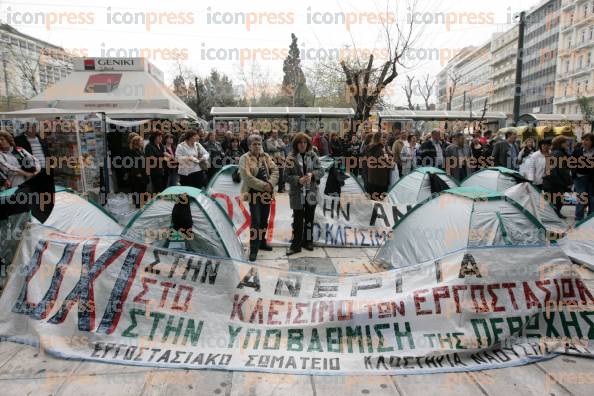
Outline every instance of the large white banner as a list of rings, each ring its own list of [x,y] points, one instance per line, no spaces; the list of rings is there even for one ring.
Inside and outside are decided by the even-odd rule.
[[[262,371],[301,374],[403,374],[475,370],[518,365],[543,359],[562,353],[591,356],[594,322],[592,285],[578,276],[575,267],[557,247],[535,248],[486,248],[459,252],[442,259],[397,270],[360,276],[322,276],[164,250],[114,237],[84,239],[62,234],[40,226],[33,226],[26,233],[13,266],[10,281],[0,301],[0,335],[13,341],[40,345],[45,351],[58,356],[132,365]]]

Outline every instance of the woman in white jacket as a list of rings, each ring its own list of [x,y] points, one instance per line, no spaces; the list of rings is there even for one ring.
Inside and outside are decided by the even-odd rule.
[[[410,134],[402,149],[400,154],[400,158],[402,167],[402,173],[401,177],[405,176],[412,172],[412,170],[416,168],[416,150],[417,140],[415,134]]]
[[[198,133],[195,131],[190,131],[185,134],[184,139],[176,148],[175,157],[178,163],[178,172],[181,186],[189,186],[197,188],[204,188],[207,183],[206,171],[209,163],[209,154],[198,141]]]

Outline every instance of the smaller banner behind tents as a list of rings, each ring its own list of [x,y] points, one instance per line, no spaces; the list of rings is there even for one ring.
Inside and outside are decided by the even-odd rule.
[[[21,244],[8,287],[0,299],[0,337],[10,340],[39,346],[52,355],[112,363],[177,368],[243,370],[298,374],[350,375],[388,375],[477,370],[512,366],[546,359],[560,353],[591,356],[594,327],[593,297],[591,289],[559,247],[470,249],[409,268],[359,276],[325,276],[252,265],[239,261],[187,254],[156,248],[117,237],[81,238],[59,233],[42,226],[30,226]]]
[[[343,192],[340,199],[322,194],[320,194],[314,220],[313,237],[314,242],[319,245],[342,247],[380,247],[385,240],[391,238],[391,230],[397,219],[403,216],[407,208],[385,202],[370,201],[363,193],[351,193]],[[249,239],[250,214],[248,202],[241,200],[240,193],[240,183],[234,182],[232,175],[237,166],[228,166],[218,173],[209,184],[207,192],[210,196],[218,201],[234,224],[237,233],[243,243],[247,243]],[[276,199],[271,206],[267,236],[272,245],[289,245],[292,238],[292,211],[290,207],[288,193],[275,194]]]

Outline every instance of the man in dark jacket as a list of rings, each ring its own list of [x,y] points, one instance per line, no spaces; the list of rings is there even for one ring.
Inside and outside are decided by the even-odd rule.
[[[510,130],[505,133],[505,139],[494,144],[492,154],[494,165],[495,166],[505,167],[510,169],[517,170],[518,168],[517,162],[519,151],[517,145],[515,144],[517,137],[517,133]]]
[[[588,207],[588,215],[594,214],[594,134],[588,133],[583,136],[581,144],[577,147],[573,153],[576,163],[572,173],[574,184],[574,190],[577,195],[577,200],[575,216],[576,221],[582,220],[585,216],[585,208]]]
[[[564,202],[564,193],[571,191],[571,186],[572,182],[570,170],[568,166],[568,156],[567,152],[569,145],[568,139],[564,136],[557,136],[552,143],[552,155],[547,164],[546,174],[543,178],[543,189],[549,196],[549,200],[553,205],[558,216],[565,220],[566,217],[560,213]]]
[[[439,129],[434,129],[431,133],[431,138],[425,142],[421,145],[420,150],[421,166],[430,166],[439,168],[444,170],[445,163],[444,158],[445,148],[441,140],[441,133]]]

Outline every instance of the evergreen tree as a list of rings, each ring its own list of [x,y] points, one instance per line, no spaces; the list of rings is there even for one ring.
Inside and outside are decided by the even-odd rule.
[[[283,76],[282,90],[283,94],[287,99],[286,105],[299,107],[304,106],[305,107],[311,96],[306,84],[306,79],[303,71],[301,67],[300,53],[297,42],[297,38],[292,32],[291,37],[292,41],[289,48],[289,52],[287,57],[284,61],[283,66],[284,78]]]

